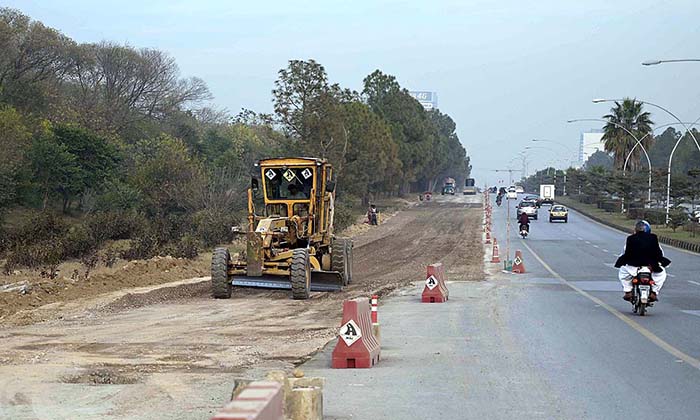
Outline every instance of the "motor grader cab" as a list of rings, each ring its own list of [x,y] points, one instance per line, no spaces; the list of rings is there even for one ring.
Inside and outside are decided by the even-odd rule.
[[[335,238],[333,234],[335,187],[331,165],[325,159],[307,158],[277,158],[261,160],[256,164],[260,169],[260,180],[253,178],[248,192],[248,217],[245,253],[235,259],[231,258],[228,247],[215,248],[212,259],[212,293],[215,298],[227,298],[231,296],[233,286],[290,289],[294,299],[307,299],[311,291],[337,291],[352,280],[352,240]],[[256,208],[255,201],[261,194],[264,208]]]

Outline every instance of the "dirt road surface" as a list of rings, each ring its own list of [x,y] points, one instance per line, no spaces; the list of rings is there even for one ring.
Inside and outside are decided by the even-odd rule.
[[[163,285],[126,289],[60,305],[60,312],[54,307],[44,322],[27,325],[9,325],[6,321],[0,328],[0,419],[206,419],[227,401],[235,378],[256,378],[273,368],[289,369],[303,361],[334,337],[340,320],[342,300],[378,292],[382,295],[424,279],[425,264],[441,261],[445,263],[450,281],[483,279],[483,249],[481,243],[482,213],[476,197],[445,196],[403,210],[377,228],[366,229],[356,238],[354,283],[345,291],[337,293],[314,293],[309,301],[292,301],[286,292],[236,289],[231,300],[211,300],[208,279],[198,278]],[[21,319],[33,319],[31,312],[48,310],[40,307],[19,313]]]

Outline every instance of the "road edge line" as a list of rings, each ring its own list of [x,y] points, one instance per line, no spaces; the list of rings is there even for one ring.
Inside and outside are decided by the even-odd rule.
[[[700,360],[693,357],[685,353],[662,339],[638,323],[598,298],[586,292],[565,279],[555,271],[528,245],[522,240],[523,246],[532,254],[545,269],[563,284],[607,310],[610,313],[627,324],[645,337],[653,343],[673,356],[681,360],[696,369],[700,370]]]

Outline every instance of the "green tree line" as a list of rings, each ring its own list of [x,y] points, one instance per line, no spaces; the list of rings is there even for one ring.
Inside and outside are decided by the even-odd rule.
[[[426,111],[393,77],[378,70],[365,77],[361,93],[330,82],[323,66],[313,60],[292,60],[280,71],[272,90],[273,114],[264,114],[245,109],[235,116],[211,106],[212,95],[202,79],[182,76],[175,60],[163,51],[108,42],[79,43],[14,9],[0,8],[0,146],[3,150],[0,167],[0,252],[11,265],[34,265],[90,253],[110,239],[130,239],[131,247],[125,254],[131,257],[146,257],[165,252],[187,255],[227,239],[231,226],[237,223],[245,204],[245,188],[249,184],[254,162],[264,157],[307,155],[327,158],[336,167],[339,203],[347,207],[365,203],[380,195],[400,195],[433,188],[444,175],[464,180],[470,173],[469,159],[456,133],[456,123],[440,110]]]

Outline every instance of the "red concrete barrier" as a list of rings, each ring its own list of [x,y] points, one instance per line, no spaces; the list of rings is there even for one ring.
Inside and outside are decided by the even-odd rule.
[[[233,400],[214,416],[211,420],[284,420],[284,414],[283,409],[285,401],[281,383],[276,382],[266,381],[257,381],[251,383]]]
[[[491,244],[491,236],[490,227],[487,225],[486,229],[485,244]]]
[[[522,253],[520,250],[516,250],[515,255],[515,257],[513,261],[512,272],[515,273],[526,273]]]
[[[499,255],[499,247],[497,243],[497,240],[494,236],[493,240],[492,257],[491,263],[500,263],[501,261]]]
[[[379,361],[380,353],[380,345],[373,333],[371,320],[369,300],[365,299],[346,300],[343,304],[343,316],[337,344],[332,353],[332,368],[371,368]]]
[[[441,263],[435,263],[427,266],[426,282],[421,297],[421,302],[426,303],[441,303],[446,302],[449,298],[449,291],[446,285],[446,277],[444,267]]]

